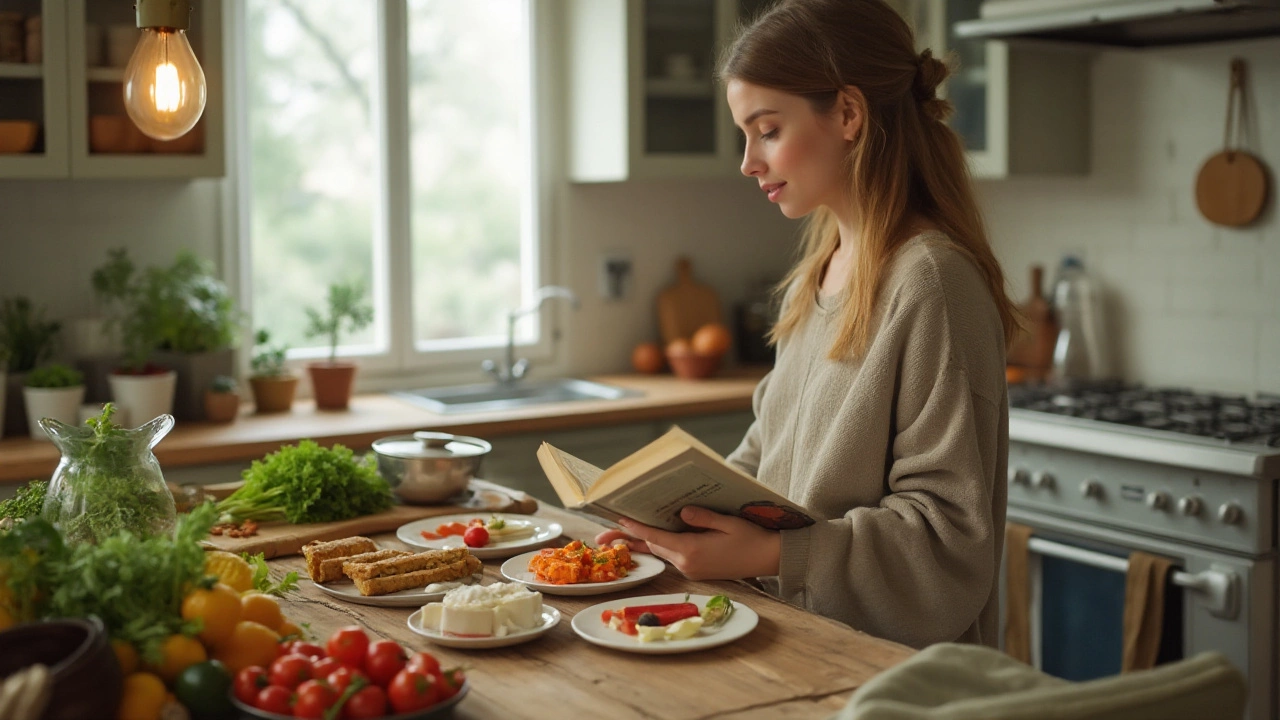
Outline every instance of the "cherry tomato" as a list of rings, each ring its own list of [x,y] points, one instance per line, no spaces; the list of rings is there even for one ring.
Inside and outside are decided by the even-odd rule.
[[[293,715],[293,693],[287,688],[281,686],[269,685],[261,690],[252,706],[264,711],[286,715]]]
[[[328,639],[326,645],[328,656],[337,660],[342,663],[355,668],[363,667],[369,645],[369,638],[361,627],[353,625],[341,628],[334,632]]]
[[[375,684],[386,687],[406,665],[407,656],[403,648],[393,641],[387,640],[381,640],[371,644],[368,649],[368,653],[364,666],[365,673]]]
[[[462,668],[452,668],[454,669],[444,670],[435,676],[438,690],[438,702],[445,700],[457,694],[460,690],[465,681],[465,675]]]
[[[269,671],[270,684],[282,686],[292,690],[302,683],[313,678],[310,658],[296,654],[288,654],[277,658],[272,664]]]
[[[610,622],[614,615],[616,611],[609,609],[605,609],[607,610],[602,611],[601,617],[601,621],[606,624]]]
[[[387,713],[388,705],[388,698],[386,692],[375,684],[362,689],[351,696],[347,701],[343,709],[343,718],[350,720],[363,720],[382,717]]]
[[[305,682],[298,686],[293,712],[295,717],[316,719],[323,718],[324,714],[336,701],[337,697],[332,688],[322,681],[313,679]]]
[[[339,668],[348,667],[334,658],[324,657],[312,660],[312,673],[315,678],[327,677]]]
[[[259,693],[270,684],[267,670],[260,666],[251,666],[243,669],[236,675],[234,682],[234,692],[237,699],[248,705],[254,705]]]
[[[313,659],[326,657],[326,650],[318,644],[299,640],[294,642],[292,649],[292,653],[303,655]]]
[[[419,652],[410,657],[405,667],[405,669],[426,674],[438,674],[440,670],[440,665],[438,660],[432,655],[426,652]]]
[[[490,538],[488,530],[482,526],[474,526],[467,529],[464,534],[464,543],[470,547],[483,547],[488,544]]]
[[[295,639],[293,640],[286,640],[279,643],[277,647],[277,656],[281,657],[285,655],[292,654],[294,644],[300,641]]]
[[[361,671],[344,666],[341,666],[327,675],[325,679],[329,686],[340,696],[356,677],[364,678],[367,683],[369,678]]]
[[[396,675],[388,688],[388,695],[392,706],[396,713],[404,713],[424,709],[433,705],[439,700],[439,690],[435,681],[432,676],[418,672],[403,670]]]

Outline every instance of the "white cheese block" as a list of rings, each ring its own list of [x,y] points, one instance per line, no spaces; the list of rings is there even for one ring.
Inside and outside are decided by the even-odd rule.
[[[697,634],[703,625],[703,621],[701,617],[692,617],[677,621],[664,628],[666,636],[670,640],[680,640],[690,638]]]
[[[435,602],[422,607],[421,623],[423,628],[436,631],[440,630],[443,607],[443,603]]]
[[[636,625],[637,636],[640,642],[645,642],[660,641],[666,639],[666,634],[667,628],[664,626],[642,626]]]
[[[542,598],[540,593],[530,592],[529,593],[511,596],[495,608],[498,624],[517,630],[533,628],[540,624],[542,612]]]
[[[446,634],[476,636],[491,636],[495,634],[495,614],[492,609],[486,608],[458,607],[445,605],[441,621],[441,633]]]

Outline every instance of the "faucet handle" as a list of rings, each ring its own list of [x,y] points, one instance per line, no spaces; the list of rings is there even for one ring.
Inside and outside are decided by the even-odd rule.
[[[501,380],[501,373],[496,363],[491,359],[485,359],[481,364],[482,371],[496,379]]]
[[[529,359],[521,358],[513,365],[510,371],[510,375],[512,379],[520,379],[524,377],[528,370],[530,365]]]

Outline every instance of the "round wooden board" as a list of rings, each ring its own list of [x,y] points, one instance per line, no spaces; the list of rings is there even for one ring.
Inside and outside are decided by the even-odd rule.
[[[1210,157],[1200,169],[1196,184],[1196,197],[1199,210],[1207,219],[1216,224],[1234,227],[1245,226],[1252,222],[1261,214],[1267,198],[1267,174],[1262,164],[1254,155],[1238,150],[1220,152]]]

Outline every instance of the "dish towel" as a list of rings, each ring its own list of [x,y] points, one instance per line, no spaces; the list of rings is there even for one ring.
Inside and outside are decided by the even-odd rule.
[[[1005,605],[1006,621],[1004,641],[1004,649],[1006,654],[1027,664],[1031,664],[1030,645],[1030,599],[1028,561],[1028,545],[1033,528],[1015,523],[1006,523],[1005,536],[1005,570],[1006,592]]]
[[[1123,621],[1123,641],[1122,672],[1146,669],[1154,667],[1160,647],[1164,610],[1164,594],[1166,579],[1172,564],[1171,560],[1137,551],[1130,554],[1126,579]]]

